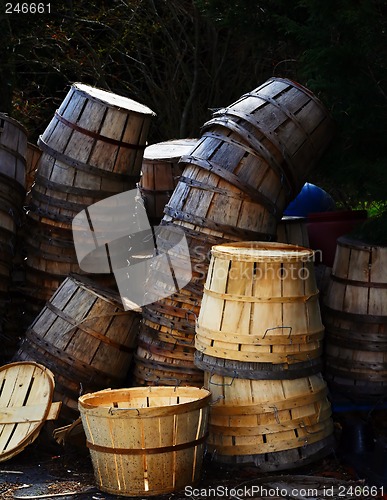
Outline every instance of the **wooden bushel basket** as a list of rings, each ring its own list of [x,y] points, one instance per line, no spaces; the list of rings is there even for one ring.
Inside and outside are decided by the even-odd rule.
[[[321,374],[293,380],[248,380],[222,376],[205,372],[205,386],[212,393],[212,404],[210,409],[208,451],[213,453],[213,460],[225,463],[253,463],[262,471],[286,469],[305,465],[331,452],[333,443],[333,424],[330,404],[327,398],[327,388]]]
[[[23,126],[18,122],[5,114],[0,113],[0,173],[12,179],[22,186],[25,190],[26,180],[26,163],[27,141],[27,132]]]
[[[159,223],[163,216],[164,207],[167,203],[176,185],[184,167],[178,163],[182,155],[189,153],[196,143],[197,139],[176,139],[150,145],[145,148],[143,158],[141,171],[142,171],[141,177],[139,185],[145,204],[149,218],[152,223]]]
[[[88,206],[102,199],[130,189],[134,189],[137,177],[132,179],[124,175],[107,172],[103,170],[96,170],[80,169],[79,166],[69,165],[51,155],[43,153],[40,159],[34,185],[32,187],[27,200],[29,208],[36,217],[48,218],[51,224],[71,229],[72,220],[76,214]]]
[[[125,380],[131,361],[141,315],[130,311],[125,311],[118,295],[112,291],[104,288],[88,279],[80,276],[71,276],[66,278],[27,330],[26,336],[17,354],[17,359],[27,360],[31,359],[45,364],[56,376],[56,392],[66,400],[65,405],[69,411],[77,411],[77,399],[81,388],[85,391],[99,390],[111,386],[119,386]]]
[[[321,356],[324,329],[322,325],[313,265],[313,251],[305,248],[281,243],[245,242],[217,245],[213,247],[211,260],[196,328],[195,345],[198,351],[213,357],[242,362],[250,362],[260,363],[261,369],[270,370],[271,365],[282,365],[284,378],[289,365],[308,362]]]
[[[80,83],[74,83],[55,115],[39,139],[38,144],[43,151],[66,164],[74,166],[78,169],[96,173],[101,170],[112,173],[139,177],[142,159],[151,118],[155,115],[149,108],[130,99],[116,94]]]
[[[317,97],[310,90],[291,80],[279,78],[270,78],[264,84],[244,95],[238,100],[230,105],[215,112],[212,119],[204,125],[204,131],[219,126],[238,134],[254,147],[258,138],[259,143],[263,144],[262,136],[283,155],[284,162],[282,166],[285,176],[289,179],[295,194],[301,189],[311,168],[320,158],[332,138],[333,132],[333,122],[328,111]]]
[[[297,245],[309,248],[309,240],[307,228],[307,219],[303,217],[289,216],[284,216],[279,222],[277,228],[277,236],[276,241],[289,244]]]
[[[0,368],[0,462],[10,459],[22,451],[37,438],[46,420],[52,420],[57,418],[62,403],[53,403],[52,399],[55,385],[53,375],[46,367],[34,362],[19,362],[5,365]]]
[[[203,388],[203,372],[194,368],[178,366],[161,362],[151,358],[150,356],[146,357],[146,353],[143,352],[144,357],[141,357],[141,351],[134,356],[134,360],[132,374],[133,385],[142,386],[189,386]]]
[[[113,494],[125,496],[142,496],[166,494],[181,489],[198,481],[200,476],[207,430],[210,394],[207,390],[190,387],[159,387],[107,390],[79,397],[79,408],[92,460],[97,487],[103,491]]]
[[[285,208],[287,188],[282,185],[281,172],[274,172],[267,163],[262,160],[256,152],[241,142],[231,141],[227,136],[207,133],[200,138],[190,155],[183,156],[180,161],[185,167],[182,175],[169,201],[164,210],[165,214],[163,220],[176,222],[193,230],[206,231],[215,236],[234,240],[257,239],[266,240],[274,237],[280,210]]]
[[[367,244],[347,237],[340,237],[337,241],[336,254],[323,309],[323,319],[326,329],[326,378],[333,390],[345,393],[346,396],[359,399],[382,398],[387,396],[387,274],[386,270],[387,254],[387,247]]]

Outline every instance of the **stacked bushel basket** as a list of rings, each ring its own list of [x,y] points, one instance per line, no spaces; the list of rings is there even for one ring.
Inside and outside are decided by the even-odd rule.
[[[36,360],[51,369],[56,379],[56,397],[63,401],[61,416],[63,420],[72,421],[78,416],[77,400],[80,393],[111,387],[121,387],[124,383],[131,360],[141,317],[138,312],[125,311],[115,287],[114,279],[106,275],[86,277],[78,266],[73,234],[77,229],[72,223],[76,214],[99,201],[135,188],[140,178],[142,159],[151,118],[154,114],[149,108],[127,98],[82,84],[77,83],[72,85],[67,95],[43,134],[39,137],[39,144],[43,152],[38,163],[35,181],[29,194],[24,239],[26,250],[26,285],[23,290],[27,299],[28,328],[14,360]]]
[[[257,240],[268,241],[276,239],[277,226],[287,205],[302,188],[310,170],[323,153],[332,138],[332,122],[326,109],[312,93],[301,85],[285,79],[271,78],[259,87],[243,96],[231,105],[215,112],[211,120],[203,125],[201,135],[189,154],[184,155],[180,161],[185,168],[169,201],[165,208],[161,226],[177,227],[184,232],[188,242],[192,267],[192,279],[188,285],[164,299],[143,307],[143,317],[134,365],[134,380],[137,384],[188,385],[201,387],[203,383],[203,371],[194,363],[195,347],[195,323],[200,310],[203,288],[209,265],[211,246],[225,242]]]
[[[347,399],[368,404],[383,401],[387,398],[387,372],[386,368],[387,356],[387,271],[386,267],[387,247],[356,240],[348,236],[341,236],[337,241],[336,254],[323,307],[323,318],[326,329],[325,376],[333,396],[339,399]]]
[[[130,99],[80,83],[75,82],[44,132],[37,141],[43,152],[38,163],[35,180],[28,197],[28,210],[24,238],[26,254],[26,279],[25,294],[27,298],[28,322],[32,320],[70,272],[80,273],[74,248],[72,222],[75,215],[87,207],[103,199],[135,188],[140,178],[142,160],[151,119],[154,114],[150,109]]]
[[[13,312],[13,295],[11,303],[12,266],[16,250],[18,234],[22,220],[23,206],[25,200],[27,137],[27,132],[21,124],[7,115],[0,112],[0,335],[2,347],[0,356],[3,361],[8,361],[10,355],[12,355],[17,344],[17,336],[14,331]]]
[[[253,463],[263,471],[293,468],[309,463],[331,452],[333,448],[333,426],[330,403],[327,398],[327,386],[320,372],[324,328],[321,319],[312,250],[290,244],[262,242],[241,242],[214,246],[196,329],[196,364],[205,371],[205,385],[212,394],[212,405],[210,410],[208,448],[215,460],[224,463]]]

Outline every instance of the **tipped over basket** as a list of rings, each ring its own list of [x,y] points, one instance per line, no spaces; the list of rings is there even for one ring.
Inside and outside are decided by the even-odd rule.
[[[125,389],[105,390],[79,397],[79,408],[93,465],[96,482],[99,489],[106,492],[122,496],[159,495],[178,490],[197,481],[200,475],[207,429],[210,391],[193,387],[159,387],[138,387]]]

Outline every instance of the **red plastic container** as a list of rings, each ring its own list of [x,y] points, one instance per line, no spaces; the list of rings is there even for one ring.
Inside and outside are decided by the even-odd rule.
[[[338,237],[350,233],[357,225],[363,223],[367,218],[367,210],[355,210],[353,211],[344,211],[324,212],[312,213],[307,216],[307,228],[309,239],[309,246],[316,251],[316,263],[321,263],[329,267],[333,266],[336,248],[336,242]]]

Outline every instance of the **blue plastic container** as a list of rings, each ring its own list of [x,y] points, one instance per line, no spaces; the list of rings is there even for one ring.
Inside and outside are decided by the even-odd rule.
[[[321,188],[311,183],[305,183],[301,191],[293,201],[288,206],[284,212],[284,215],[289,216],[294,216],[307,217],[310,213],[331,211],[335,209],[335,203],[332,197],[325,191]]]

